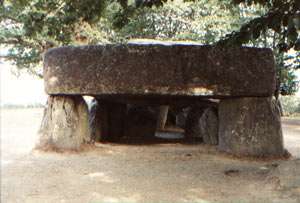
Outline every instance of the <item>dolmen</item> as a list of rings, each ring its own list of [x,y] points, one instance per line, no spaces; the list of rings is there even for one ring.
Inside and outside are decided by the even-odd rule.
[[[212,100],[217,102],[217,123],[212,131],[216,133],[217,138],[211,143],[215,143],[220,151],[239,156],[254,156],[265,157],[282,156],[284,151],[280,115],[279,111],[272,97],[274,93],[276,84],[276,75],[273,55],[271,50],[262,48],[203,46],[204,45],[171,43],[159,44],[130,44],[113,44],[86,46],[68,46],[51,49],[44,54],[44,73],[45,91],[49,96],[42,123],[39,131],[38,148],[79,149],[83,144],[92,142],[96,133],[100,141],[115,141],[126,132],[128,116],[128,107],[141,104],[150,106],[187,105],[194,106],[189,115],[201,115],[208,111],[200,110],[204,106],[209,107]],[[89,110],[82,96],[93,96],[97,102],[96,110],[93,116],[94,130],[89,124]],[[185,130],[188,134],[195,125],[187,121]],[[209,132],[204,125],[204,132]]]

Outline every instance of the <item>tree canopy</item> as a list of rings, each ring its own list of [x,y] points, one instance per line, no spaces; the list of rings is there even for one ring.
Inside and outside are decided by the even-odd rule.
[[[293,71],[300,68],[299,60],[300,40],[299,34],[300,28],[300,0],[294,0],[186,0],[103,0],[3,0],[0,6],[0,45],[8,47],[8,53],[4,57],[13,62],[21,69],[25,69],[37,75],[41,75],[40,69],[35,67],[41,66],[42,55],[48,48],[64,45],[75,44],[95,44],[103,42],[119,42],[134,38],[170,39],[183,40],[194,40],[207,44],[213,44],[217,46],[239,46],[243,45],[272,48],[275,54],[281,93],[288,94],[295,92],[297,87],[297,82]]]

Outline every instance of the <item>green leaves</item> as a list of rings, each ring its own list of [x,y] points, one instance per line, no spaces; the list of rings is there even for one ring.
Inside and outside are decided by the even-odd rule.
[[[98,43],[105,40],[116,41],[121,39],[140,38],[151,38],[185,40],[196,40],[201,43],[209,44],[214,43],[224,46],[239,46],[243,45],[272,48],[277,58],[292,49],[300,51],[300,0],[199,0],[195,1],[191,0],[174,1],[170,0],[53,0],[5,0],[0,7],[0,43],[10,48],[7,58],[13,61],[19,68],[26,68],[32,72],[39,72],[37,66],[41,61],[43,52],[52,47],[73,44]],[[291,72],[300,66],[300,55],[298,53],[290,59],[285,59],[294,65],[278,63],[278,70],[287,69]],[[289,74],[278,73],[278,77],[282,79],[283,91],[290,93],[293,88],[289,88],[293,80]],[[285,80],[288,76],[290,80]]]
[[[300,51],[300,38],[298,38],[295,43],[294,48],[296,51]]]
[[[269,11],[264,15],[254,19],[243,25],[238,32],[232,33],[221,40],[218,44],[225,45],[239,45],[246,44],[250,41],[259,39],[260,35],[268,31],[268,29],[272,30],[282,36],[282,40],[277,46],[279,50],[285,52],[296,46],[296,42],[298,38],[299,34],[300,22],[300,6],[299,0],[286,0],[278,1],[280,0],[269,1],[243,0],[239,0],[234,3],[239,3],[243,2],[248,4],[257,3],[269,6]]]
[[[79,43],[78,40],[86,40],[81,32],[81,31],[85,26],[91,29],[92,25],[99,23],[100,19],[103,15],[108,3],[115,0],[35,0],[5,0],[1,6],[0,4],[0,46],[6,46],[9,50],[6,59],[11,60],[19,69],[26,69],[33,73],[40,73],[40,64],[42,60],[42,54],[51,47]],[[96,33],[92,31],[90,37]],[[97,35],[94,39],[100,39]],[[94,40],[94,44],[99,41]]]
[[[135,0],[135,3],[136,7],[148,7],[157,6],[155,7],[164,6],[162,5],[168,1],[166,0]]]
[[[282,24],[281,22],[282,20],[282,15],[279,13],[270,13],[268,17],[267,17],[265,22],[267,23],[267,27],[270,29],[274,30],[276,32],[281,32],[281,28]]]

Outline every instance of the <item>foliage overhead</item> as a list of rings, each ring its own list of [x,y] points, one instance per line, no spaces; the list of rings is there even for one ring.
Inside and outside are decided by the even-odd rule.
[[[167,40],[171,39],[174,40],[189,40],[196,41],[203,44],[212,44],[220,40],[222,36],[231,31],[238,28],[239,22],[237,9],[234,10],[231,4],[227,1],[211,0],[202,0],[202,1],[183,3],[180,1],[175,1],[171,3],[165,3],[163,7],[145,7],[141,8],[131,15],[128,23],[118,29],[118,33],[124,36],[128,39],[141,38]],[[113,21],[113,16],[111,21]]]
[[[75,32],[77,27],[81,25],[84,22],[91,24],[96,23],[100,18],[102,13],[106,6],[106,1],[100,0],[87,0],[83,1],[79,0],[32,0],[4,0],[0,8],[0,44],[10,47],[9,52],[6,57],[15,63],[19,68],[26,68],[30,71],[35,71],[34,66],[41,62],[43,52],[51,47],[70,44],[76,39],[78,33]]]
[[[234,3],[245,3],[249,6],[255,3],[262,4],[268,9],[267,13],[263,15],[253,19],[242,26],[238,32],[234,32],[226,36],[223,40],[218,43],[223,44],[229,44],[236,43],[240,45],[244,44],[248,42],[253,39],[257,39],[264,33],[269,29],[270,29],[279,34],[281,38],[277,46],[280,52],[285,52],[293,48],[299,51],[300,49],[300,39],[299,35],[300,27],[300,0],[234,0]]]
[[[42,76],[37,66],[41,66],[42,54],[49,48],[63,45],[76,44],[96,44],[102,42],[108,42],[126,40],[133,38],[143,38],[189,40],[196,40],[202,43],[224,46],[238,46],[243,45],[272,48],[276,56],[277,74],[280,89],[283,94],[289,94],[295,92],[297,85],[295,78],[294,70],[299,69],[300,53],[300,0],[182,0],[179,4],[177,0],[69,0],[5,0],[0,2],[0,46],[8,47],[8,53],[3,57],[14,62],[21,69],[25,69],[35,74]],[[286,54],[290,50],[296,50],[295,54]]]

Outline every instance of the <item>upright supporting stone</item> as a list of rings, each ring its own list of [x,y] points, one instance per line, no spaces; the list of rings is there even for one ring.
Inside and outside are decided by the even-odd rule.
[[[219,126],[218,119],[218,113],[217,108],[211,107],[209,107],[205,109],[199,121],[201,132],[203,138],[203,142],[207,144],[213,145],[217,145],[218,143],[218,124]]]
[[[102,133],[101,126],[102,128],[101,115],[102,113],[99,105],[97,100],[95,99],[93,99],[91,103],[89,114],[89,124],[91,131],[91,137],[92,141],[101,141],[102,139]]]
[[[160,107],[159,105],[159,110],[157,122],[157,130],[163,130],[165,127],[167,119],[169,107],[168,105],[161,105]]]
[[[126,104],[116,103],[108,103],[108,120],[109,134],[107,138],[110,141],[117,141],[122,137],[124,136],[125,116],[126,116]]]
[[[152,108],[147,106],[129,105],[128,107],[125,125],[125,136],[129,138],[146,140],[147,139],[152,139],[156,136],[155,135],[157,124],[157,112]]]
[[[90,141],[90,131],[88,123],[88,110],[87,106],[85,102],[81,96],[48,96],[47,107],[45,108],[44,115],[40,129],[38,133],[39,137],[36,147],[42,149],[47,149],[51,148],[58,149],[79,149],[81,145]]]
[[[217,107],[197,106],[192,108],[188,114],[185,127],[185,136],[188,138],[201,138],[205,144],[216,145],[218,144],[218,122]]]
[[[199,123],[199,121],[204,112],[204,108],[196,106],[197,107],[192,107],[189,112],[186,119],[185,126],[185,137],[189,139],[199,138],[203,139],[203,137],[201,135],[201,129]]]
[[[219,107],[219,150],[230,153],[234,155],[241,156],[271,157],[276,156],[282,156],[284,152],[280,114],[272,98],[246,98],[225,99],[221,101]]]
[[[98,100],[99,109],[97,115],[99,122],[97,122],[101,125],[99,126],[101,133],[100,141],[117,141],[122,137],[124,136],[124,131],[126,112],[126,104],[119,103],[113,102],[108,101]]]

